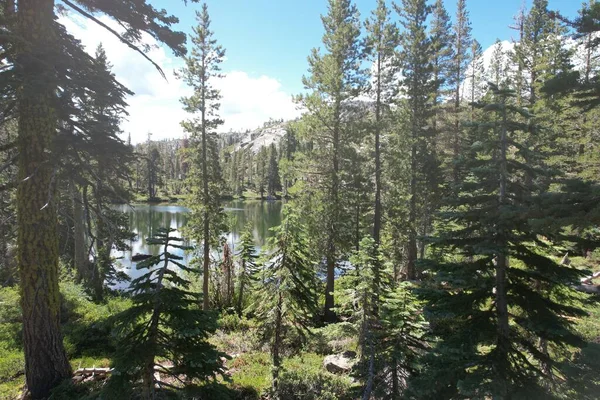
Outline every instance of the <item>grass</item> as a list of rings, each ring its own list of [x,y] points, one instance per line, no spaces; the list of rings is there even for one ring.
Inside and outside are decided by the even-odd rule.
[[[64,336],[64,342],[71,365],[74,370],[80,367],[108,367],[110,363],[110,356],[115,346],[112,342],[110,317],[129,307],[131,303],[128,299],[110,296],[104,304],[97,304],[91,301],[85,293],[82,287],[69,281],[63,281],[60,286],[61,292],[61,316],[63,320],[62,328]],[[24,359],[21,339],[22,335],[21,331],[22,327],[18,289],[14,287],[0,288],[0,399],[12,399],[20,397],[24,384]]]

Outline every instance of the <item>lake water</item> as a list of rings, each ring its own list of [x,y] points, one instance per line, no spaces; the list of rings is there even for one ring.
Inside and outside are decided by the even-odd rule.
[[[122,258],[118,261],[120,265],[119,269],[126,273],[133,279],[144,273],[135,268],[136,263],[130,260],[134,254],[158,254],[161,250],[160,246],[147,244],[147,239],[153,235],[159,227],[170,227],[177,230],[172,234],[181,238],[181,228],[187,223],[189,210],[185,207],[173,205],[137,205],[133,206],[121,205],[116,208],[129,215],[129,229],[138,236],[130,244],[131,250],[123,252],[114,252],[113,256]],[[223,205],[231,232],[226,235],[229,244],[235,251],[242,231],[248,222],[252,224],[255,245],[259,248],[265,245],[268,238],[272,236],[270,228],[280,225],[282,217],[282,201],[248,201],[234,200],[225,202]],[[183,263],[187,264],[191,256],[178,249],[170,249],[174,253],[184,257]],[[127,288],[128,283],[123,283],[114,287],[122,289]]]

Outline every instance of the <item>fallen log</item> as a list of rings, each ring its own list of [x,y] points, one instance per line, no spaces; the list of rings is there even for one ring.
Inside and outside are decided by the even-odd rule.
[[[97,368],[93,367],[91,368],[80,368],[74,371],[73,375],[106,375],[112,373],[114,369],[112,368]],[[164,373],[174,367],[168,364],[167,366],[161,365],[156,365],[154,368],[155,371]]]
[[[594,294],[600,294],[600,286],[596,285],[582,284],[583,285],[579,285],[573,286],[574,289],[585,293]]]
[[[74,375],[87,375],[94,374],[105,375],[111,373],[113,370],[113,368],[81,368],[74,371]]]
[[[581,281],[582,284],[590,284],[592,280],[596,279],[596,278],[600,277],[600,271],[599,271],[597,272],[596,272],[592,275],[588,277],[582,278]]]

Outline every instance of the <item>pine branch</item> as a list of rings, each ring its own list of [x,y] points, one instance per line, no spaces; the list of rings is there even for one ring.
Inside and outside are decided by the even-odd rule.
[[[166,76],[164,72],[161,67],[148,56],[140,49],[116,31],[107,25],[96,18],[92,15],[70,1],[68,0],[62,0],[64,3],[87,18],[90,19],[107,30],[119,39],[123,43],[135,51],[140,54],[147,60],[154,65],[164,79],[167,80]]]

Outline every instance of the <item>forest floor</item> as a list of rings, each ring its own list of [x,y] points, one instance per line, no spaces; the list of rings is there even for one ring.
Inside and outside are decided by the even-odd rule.
[[[336,375],[327,371],[322,363],[327,355],[357,350],[358,331],[348,321],[319,328],[313,328],[304,341],[290,330],[284,342],[284,366],[278,387],[295,398],[294,393],[311,393],[310,399],[353,399],[358,386],[349,374]],[[67,279],[62,279],[61,287],[62,301],[61,315],[65,346],[73,369],[109,367],[115,346],[110,318],[131,306],[130,299],[116,296],[108,297],[104,303],[97,304],[88,299],[82,287]],[[226,361],[227,372],[219,386],[223,391],[218,398],[243,399],[261,399],[271,386],[271,362],[267,344],[258,323],[252,319],[240,318],[234,314],[223,314],[219,320],[219,328],[210,340],[218,349],[228,354],[232,358]],[[24,364],[21,340],[21,321],[18,288],[14,287],[0,288],[0,399],[17,399],[21,395],[24,384]],[[573,321],[576,328],[588,343],[576,357],[592,367],[580,373],[594,380],[600,367],[600,303],[590,303],[586,310],[589,315]],[[93,399],[89,394],[93,387],[78,385],[82,388],[55,398],[60,400]],[[572,266],[600,272],[600,264],[597,260],[572,257]],[[343,300],[343,276],[336,288],[339,298]]]
[[[307,342],[302,342],[298,335],[288,335],[285,343],[283,372],[280,378],[280,388],[290,393],[314,393],[320,398],[344,399],[352,391],[353,379],[347,374],[335,375],[327,371],[322,364],[327,354],[356,349],[356,332],[350,324],[342,323],[312,330]],[[97,304],[89,300],[81,286],[68,280],[61,283],[63,332],[65,345],[73,370],[80,368],[103,368],[110,367],[112,355],[116,351],[110,318],[132,305],[126,297],[108,297],[105,303]],[[261,399],[271,386],[271,361],[267,346],[256,322],[233,314],[226,314],[219,319],[219,328],[210,340],[219,350],[228,354],[232,358],[226,361],[227,372],[220,382],[218,399]],[[0,400],[20,399],[24,386],[24,362],[21,341],[21,324],[18,289],[14,287],[0,288]],[[90,382],[62,388],[53,399],[68,400],[95,398],[94,392],[101,383]]]

